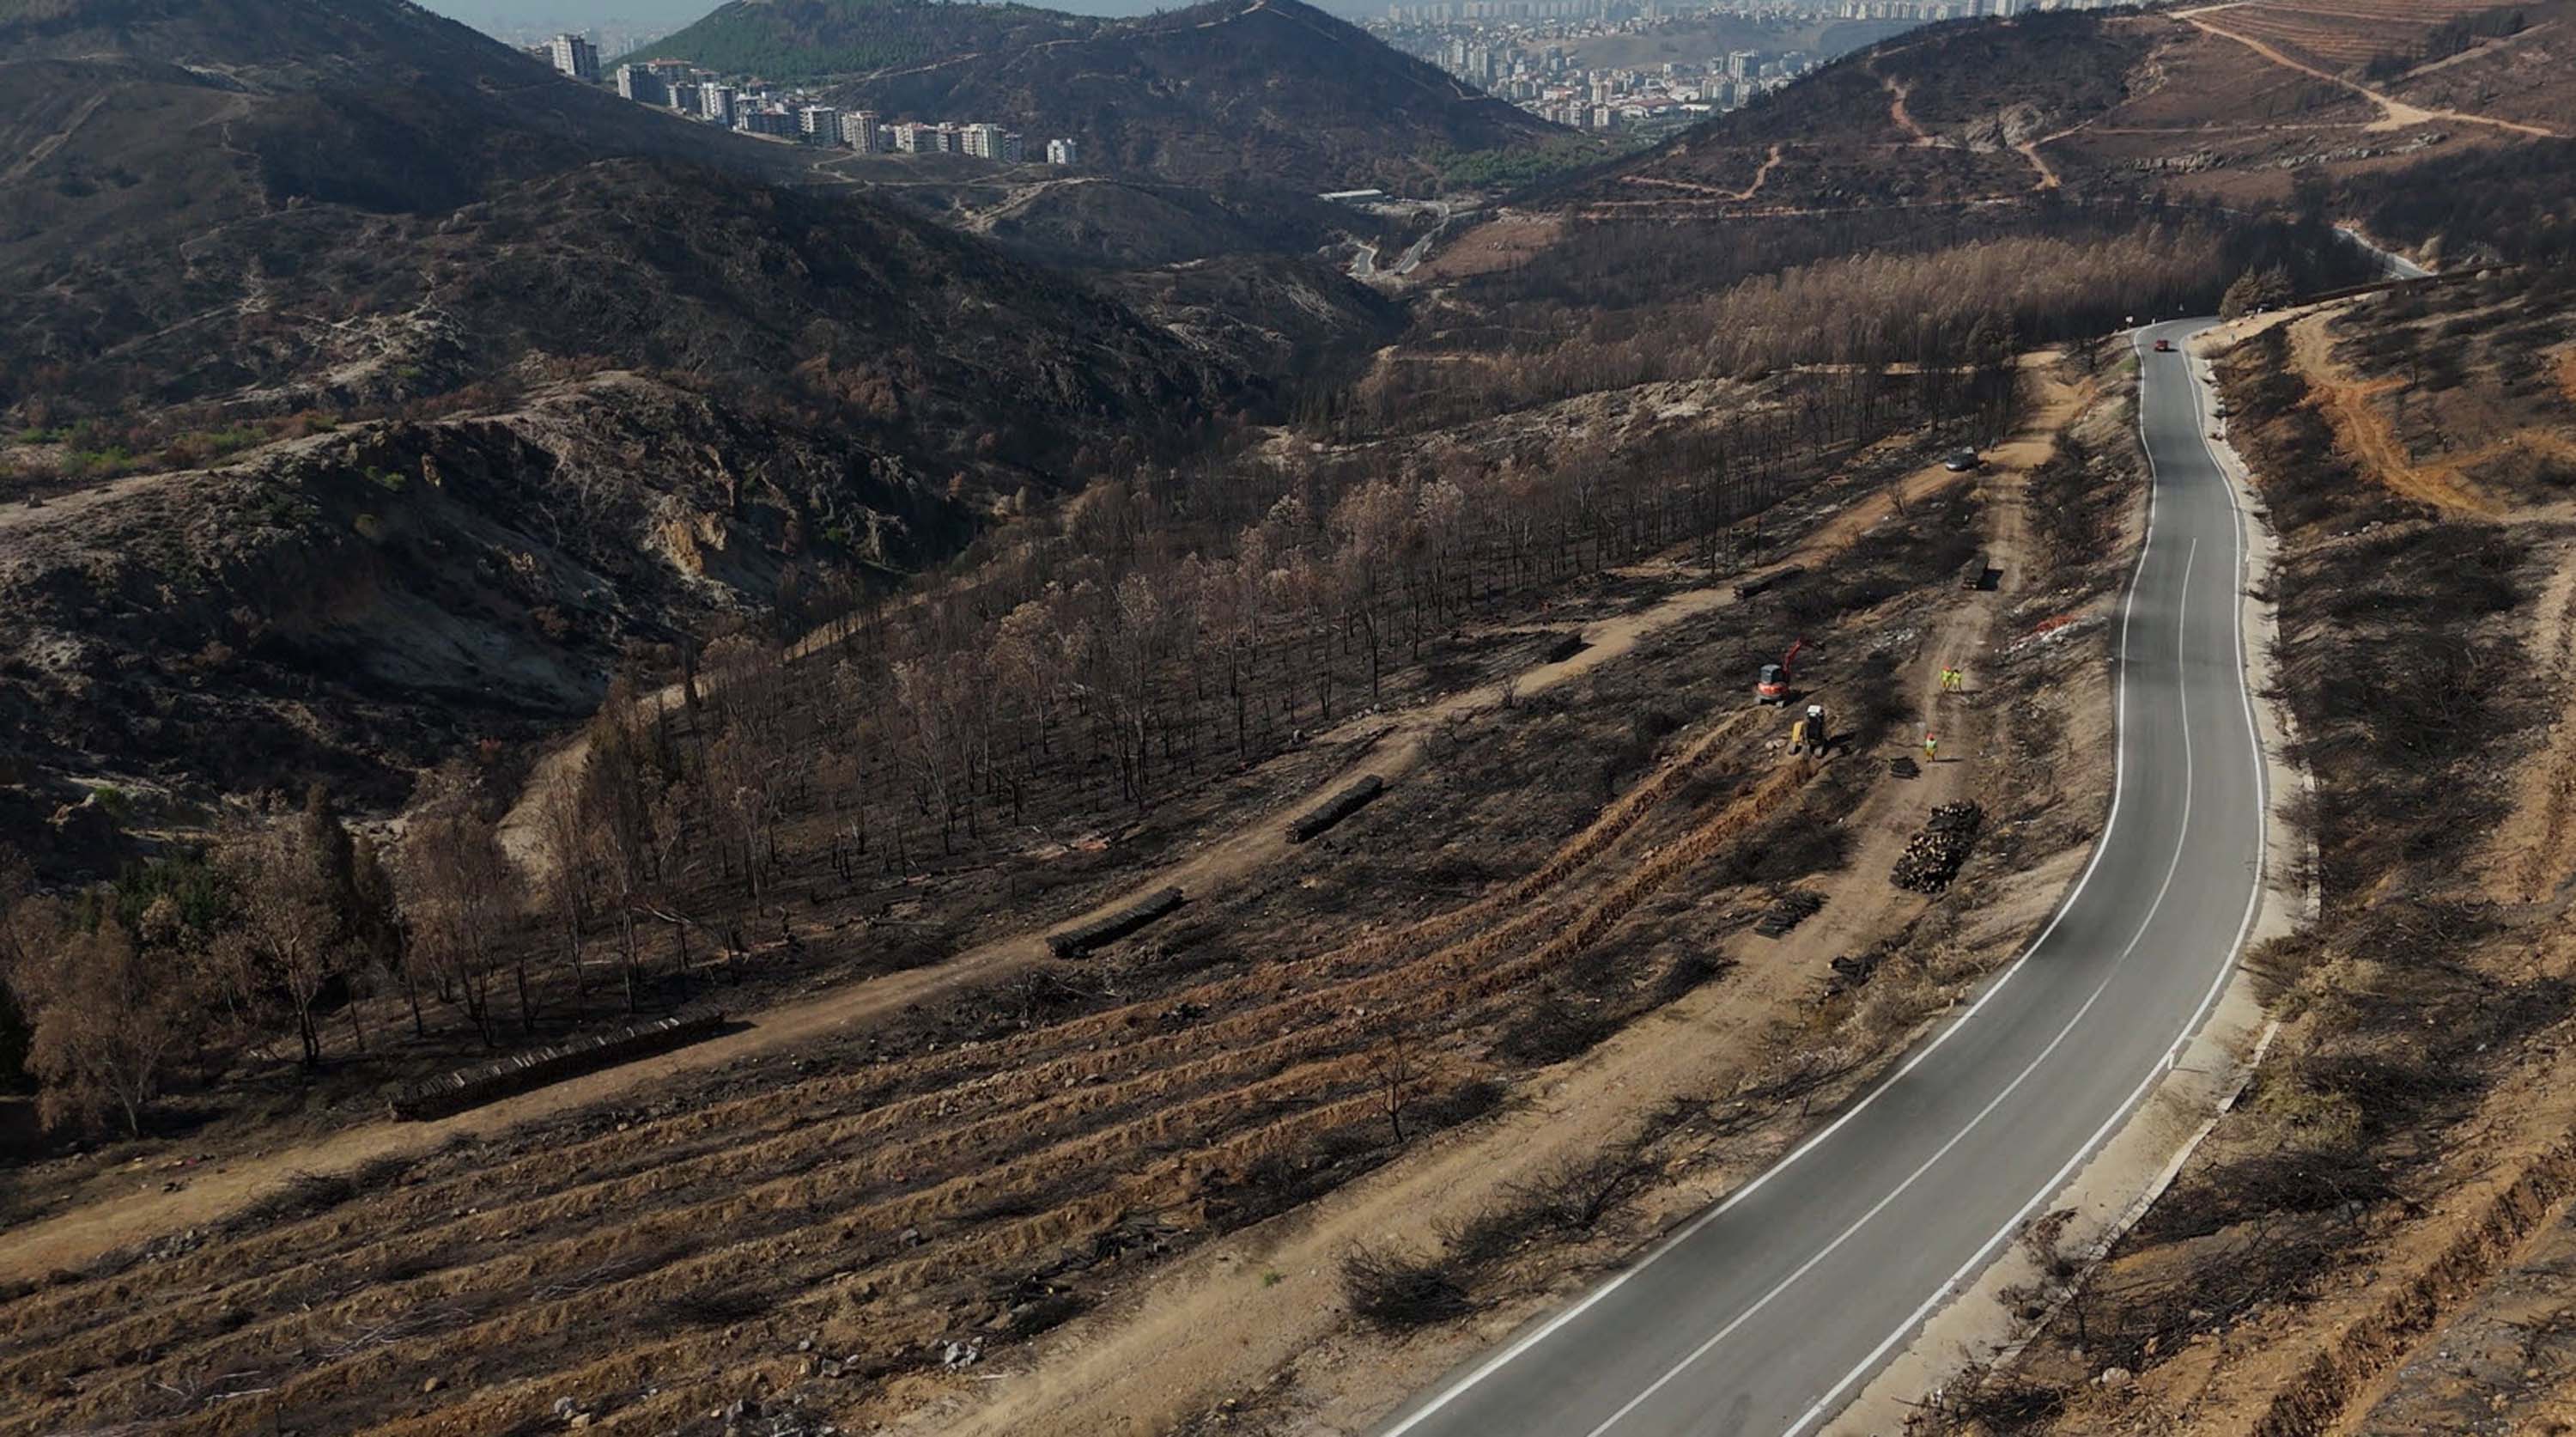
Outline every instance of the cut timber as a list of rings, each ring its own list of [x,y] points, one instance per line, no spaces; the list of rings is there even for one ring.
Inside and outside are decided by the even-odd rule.
[[[1827,986],[1828,993],[1838,995],[1858,988],[1868,983],[1885,956],[1885,951],[1875,949],[1862,954],[1841,956],[1832,959],[1829,965],[1833,975]]]
[[[1761,919],[1754,925],[1754,931],[1761,936],[1776,939],[1782,937],[1824,906],[1822,895],[1803,889],[1793,889],[1779,896]]]
[[[1378,795],[1384,788],[1384,782],[1376,775],[1366,775],[1343,789],[1323,805],[1292,821],[1285,830],[1290,843],[1302,843],[1333,827]]]
[[[1562,663],[1589,646],[1578,629],[1565,633],[1551,644],[1544,656],[1544,662],[1548,664]]]
[[[394,1117],[404,1120],[425,1120],[443,1117],[606,1067],[671,1050],[716,1034],[726,1021],[720,1010],[692,1016],[678,1015],[590,1037],[536,1049],[413,1084],[397,1092],[389,1102]]]
[[[1768,574],[1738,583],[1734,589],[1738,599],[1749,599],[1802,577],[1805,571],[1802,566],[1790,565]]]
[[[1050,950],[1059,958],[1080,957],[1107,943],[1132,932],[1178,908],[1183,901],[1182,890],[1168,886],[1135,903],[1092,922],[1050,934],[1047,940]]]
[[[1959,802],[1936,806],[1923,831],[1912,838],[1892,869],[1891,879],[1898,887],[1922,893],[1940,893],[1948,887],[1965,860],[1982,820],[1982,811],[1975,802]]]
[[[1893,776],[1902,779],[1911,779],[1919,777],[1921,772],[1920,765],[1909,755],[1899,755],[1888,760],[1890,771]]]

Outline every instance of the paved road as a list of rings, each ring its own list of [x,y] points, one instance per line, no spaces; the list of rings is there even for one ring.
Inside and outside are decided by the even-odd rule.
[[[1903,1346],[1958,1281],[1982,1267],[2139,1102],[2182,1039],[2201,1024],[2255,915],[2262,858],[2263,777],[2244,672],[2237,597],[2243,587],[2238,511],[2203,440],[2206,423],[2179,341],[2207,321],[2183,321],[2141,331],[2143,429],[2156,470],[2149,536],[2118,619],[2118,781],[2108,827],[2081,879],[2026,955],[1894,1076],[1776,1167],[1694,1220],[1638,1266],[1448,1376],[1379,1429],[1383,1437],[1715,1437],[1811,1431]],[[2174,338],[2177,353],[2153,353],[2156,338]]]
[[[2433,272],[2398,254],[2380,247],[2358,231],[2344,226],[2337,226],[2337,233],[2350,243],[2365,251],[2379,263],[2387,276],[2394,279],[2418,279],[2430,277]]]

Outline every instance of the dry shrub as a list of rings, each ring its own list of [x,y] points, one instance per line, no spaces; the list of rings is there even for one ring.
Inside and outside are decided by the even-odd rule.
[[[667,1327],[717,1327],[734,1325],[759,1318],[770,1310],[775,1301],[773,1296],[753,1288],[728,1285],[710,1285],[675,1295],[660,1302],[654,1312]]]
[[[1342,1259],[1343,1290],[1355,1316],[1381,1331],[1401,1331],[1462,1317],[1474,1310],[1474,1304],[1463,1284],[1450,1274],[1449,1265],[1439,1258],[1419,1256],[1392,1246],[1362,1244],[1354,1246]]]
[[[2321,1151],[2358,1147],[2367,1131],[2366,1117],[2359,1105],[2346,1095],[2319,1091],[2286,1077],[2266,1077],[2257,1087],[2253,1100],[2244,1110],[2270,1130],[2273,1140]]]
[[[2266,1221],[2242,1226],[2224,1238],[2202,1239],[2184,1261],[2148,1279],[2090,1285],[2079,1294],[2071,1311],[2085,1349],[2104,1364],[2140,1371],[2182,1349],[2188,1335],[2225,1328],[2256,1307],[2275,1302],[2304,1302],[2316,1293],[2344,1239],[2338,1231],[2312,1223]]]
[[[2134,1230],[2141,1241],[2157,1243],[2207,1236],[2269,1213],[2329,1212],[2350,1203],[2372,1204],[2396,1195],[2389,1174],[2363,1153],[2345,1147],[2270,1148],[2244,1153],[2197,1172],[2178,1186],[2167,1199],[2154,1204]]]
[[[1417,1099],[1410,1107],[1410,1115],[1426,1129],[1447,1128],[1482,1117],[1500,1107],[1508,1095],[1507,1086],[1490,1078],[1477,1077]]]
[[[1763,1069],[1761,1077],[1742,1095],[1755,1105],[1801,1098],[1856,1069],[1861,1057],[1853,1048],[1836,1044],[1813,1044],[1794,1047]]]
[[[1677,1001],[1729,971],[1735,964],[1721,955],[1695,949],[1677,954],[1657,978],[1650,995],[1651,1006],[1661,1007]]]
[[[1997,1371],[1990,1364],[1974,1363],[1927,1396],[1908,1418],[1905,1431],[1912,1437],[1949,1437],[1953,1434],[1985,1434],[1990,1437],[2044,1428],[2066,1409],[2067,1397],[2063,1390]]]
[[[1901,961],[1880,968],[1854,1008],[1850,1024],[1872,1045],[1897,1036],[1947,1005],[1950,994],[1919,962]]]
[[[1846,864],[1848,840],[1843,829],[1818,823],[1801,822],[1784,825],[1762,839],[1737,845],[1719,859],[1720,880],[1727,883],[1787,884],[1811,875],[1841,870]]]
[[[1571,1234],[1588,1233],[1637,1195],[1653,1177],[1654,1167],[1635,1148],[1624,1146],[1587,1159],[1564,1159],[1530,1180],[1513,1185],[1508,1191],[1513,1204],[1531,1213],[1536,1221],[1551,1229]]]
[[[1579,1056],[1607,1037],[1618,1025],[1600,1012],[1580,1010],[1554,990],[1542,994],[1533,1008],[1504,1028],[1493,1043],[1496,1056],[1529,1067],[1544,1066]]]
[[[345,1173],[330,1174],[295,1172],[284,1187],[241,1208],[224,1222],[224,1231],[229,1237],[250,1235],[278,1225],[314,1216],[396,1182],[411,1166],[407,1159],[377,1159]]]
[[[1055,1293],[1037,1298],[1014,1309],[1009,1318],[1009,1335],[1015,1339],[1026,1340],[1071,1320],[1089,1309],[1090,1299],[1071,1293]]]

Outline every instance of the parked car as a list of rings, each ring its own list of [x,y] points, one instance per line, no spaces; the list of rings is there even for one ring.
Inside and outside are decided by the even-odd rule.
[[[1967,447],[1951,452],[1943,461],[1944,468],[1951,472],[1969,472],[1982,468],[1982,460],[1975,450]]]

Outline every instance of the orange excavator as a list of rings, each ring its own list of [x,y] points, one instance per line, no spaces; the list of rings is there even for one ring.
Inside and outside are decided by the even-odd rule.
[[[1756,692],[1758,704],[1785,704],[1790,696],[1789,686],[1791,667],[1796,655],[1803,646],[1803,637],[1792,644],[1779,662],[1763,664],[1757,677]]]

